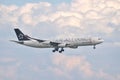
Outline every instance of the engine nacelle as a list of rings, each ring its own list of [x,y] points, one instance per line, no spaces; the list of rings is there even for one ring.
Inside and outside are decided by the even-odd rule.
[[[74,49],[78,48],[78,46],[69,46],[69,47]]]
[[[60,44],[59,43],[58,47],[66,47],[66,44],[64,43]]]

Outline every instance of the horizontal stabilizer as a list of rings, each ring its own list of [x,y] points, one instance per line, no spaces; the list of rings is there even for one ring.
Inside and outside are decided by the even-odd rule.
[[[19,41],[11,40],[9,41],[21,44],[25,44],[24,43],[23,41]]]

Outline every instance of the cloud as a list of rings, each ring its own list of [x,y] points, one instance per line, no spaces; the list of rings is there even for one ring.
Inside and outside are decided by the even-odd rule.
[[[74,77],[72,76],[73,77],[69,77],[72,75],[74,75],[69,73],[73,73],[74,70],[78,71],[75,73],[74,71],[74,74],[76,74],[80,75],[84,75],[85,76],[84,79],[87,78],[92,79],[94,76],[94,78],[106,80],[106,79],[113,80],[119,80],[119,76],[115,75],[114,75],[107,73],[101,69],[96,70],[92,70],[94,69],[94,66],[84,57],[86,56],[72,56],[74,55],[70,56],[61,54],[55,54],[54,56],[53,54],[52,61],[55,67],[51,68],[51,70],[55,73],[53,74],[58,74],[60,76],[65,76],[69,78],[70,79],[74,79]]]
[[[38,24],[38,23],[43,21],[47,19],[45,19],[46,17],[41,13],[45,13],[49,12],[50,8],[51,8],[51,4],[47,2],[42,2],[38,3],[28,3],[22,7],[20,9],[19,7],[21,18],[22,16],[22,20],[24,23],[25,24],[34,26]]]
[[[46,11],[49,10],[50,6],[51,8],[51,4],[47,2],[41,2],[37,3],[28,3],[18,9],[20,9],[20,14],[30,14],[34,13],[35,10],[40,10],[44,11],[42,10]],[[42,9],[42,8],[43,8],[44,9]]]
[[[96,0],[93,1],[89,0],[71,0],[73,1],[69,4],[65,3],[58,6],[53,5],[47,2],[32,3],[28,3],[24,5],[19,7],[14,5],[9,6],[1,5],[1,15],[2,15],[0,19],[1,23],[10,23],[11,25],[15,25],[15,24],[19,26],[22,24],[24,26],[28,26],[30,27],[35,26],[33,27],[41,26],[41,23],[45,23],[44,24],[48,23],[53,25],[58,29],[62,32],[62,31],[64,27],[64,31],[69,31],[67,32],[71,33],[71,30],[76,29],[76,32],[73,34],[79,34],[80,32],[84,34],[83,35],[87,34],[87,35],[92,33],[95,34],[99,34],[111,35],[116,29],[115,25],[119,25],[120,22],[119,17],[120,8],[118,4],[119,4],[119,1],[117,0]],[[108,24],[114,24],[112,27]],[[64,8],[60,8],[64,6],[66,8],[62,9]],[[46,30],[48,30],[47,27]],[[56,31],[58,31],[57,29]]]
[[[90,63],[86,61],[85,57],[81,56],[68,56],[56,54],[56,55],[53,56],[53,63],[58,66],[65,70],[70,71],[76,70],[77,69],[80,73],[81,71],[85,74],[84,75],[88,76],[92,76],[94,72],[93,72],[91,68],[91,64]]]
[[[59,19],[55,21],[57,25],[61,26],[59,27],[63,27],[70,26],[79,27],[80,23],[80,20],[78,18],[74,17],[67,17],[63,18],[59,18]],[[66,21],[67,21],[67,22],[66,23]]]
[[[54,72],[52,73],[59,77],[63,77],[63,76],[67,78],[68,79],[70,79],[70,77],[66,72],[59,68],[55,67],[51,67],[50,66],[49,71]]]
[[[26,71],[30,72],[35,74],[44,75],[44,77],[49,77],[48,75],[52,76],[53,75],[57,77],[58,78],[67,79],[72,80],[77,78],[75,77],[82,77],[84,79],[88,79],[86,80],[90,79],[90,80],[94,78],[98,79],[107,80],[105,79],[114,80],[119,80],[119,74],[112,75],[100,68],[98,70],[94,70],[95,66],[90,63],[91,62],[87,60],[85,56],[72,55],[58,54],[53,54],[55,55],[51,55],[51,58],[45,61],[45,62],[41,64],[42,63],[40,63],[36,61],[40,61],[42,62],[40,58],[38,57],[36,57],[38,58],[31,61],[36,62],[38,63],[30,63],[26,62],[21,64],[21,63],[17,61],[15,62],[14,63],[14,59],[8,58],[1,59],[1,62],[8,63],[9,61],[9,64],[2,66],[0,66],[0,74],[1,78],[0,78],[1,80],[7,78],[14,80],[18,79],[19,78],[18,75],[21,75],[23,79],[28,77],[25,77],[20,74],[22,73],[16,73],[19,71],[20,68],[20,72],[21,72],[21,69],[25,68]],[[48,62],[48,60],[50,61],[49,65],[47,64]],[[25,75],[27,74],[25,73],[24,73]],[[42,65],[43,64],[45,65]]]
[[[14,5],[7,6],[3,5],[0,5],[1,9],[0,7],[0,13],[1,17],[0,15],[1,20],[0,18],[0,24],[4,24],[12,22],[10,23],[17,23],[18,19],[18,16],[16,16],[15,11],[17,8],[18,10],[18,7]]]
[[[102,17],[98,12],[92,11],[88,11],[86,14],[86,18],[91,19],[101,19]]]
[[[31,34],[34,31],[31,29],[35,29],[34,30],[37,35],[37,32],[41,34],[42,33],[43,34],[47,33],[47,37],[51,36],[49,35],[51,33],[53,38],[53,35],[57,35],[59,37],[79,36],[90,35],[97,35],[102,34],[102,37],[106,37],[108,39],[114,39],[112,35],[117,34],[117,39],[119,35],[119,34],[116,33],[120,31],[119,24],[120,26],[120,0],[72,0],[71,3],[64,3],[60,4],[57,6],[47,2],[32,3],[28,3],[24,5],[20,6],[14,5],[9,5],[11,6],[1,4],[0,7],[0,25],[4,25],[8,27],[11,25],[13,26],[15,25],[30,31]],[[42,71],[42,72],[46,72],[45,75],[48,72],[53,73],[58,77],[63,76],[68,78],[69,80],[78,75],[84,76],[88,78],[94,78],[107,80],[105,79],[114,80],[119,80],[120,78],[119,74],[114,76],[108,72],[106,72],[103,70],[99,69],[95,71],[96,70],[92,70],[96,67],[90,63],[85,56],[74,56],[59,54],[53,54],[53,55],[50,61],[51,63],[48,67],[48,65],[44,67],[46,68],[41,68],[39,67],[44,65],[35,65],[35,64],[28,67],[28,66],[26,67],[31,69],[31,71],[39,73]],[[18,67],[20,66],[20,63],[15,60],[17,59],[6,57],[4,58],[0,58],[0,62],[6,64],[10,63],[10,65],[8,65],[0,66],[0,77],[3,78],[12,78],[16,77]],[[115,41],[117,42],[109,43],[108,42],[107,47],[110,46],[114,46],[112,45],[119,47],[120,45],[119,41]],[[112,37],[108,37],[108,35],[111,35],[111,36]],[[5,26],[1,26],[0,28],[2,28]],[[23,66],[28,65],[27,63]]]
[[[70,8],[74,11],[81,12],[86,12],[90,10],[92,5],[91,4],[92,1],[90,0],[79,0],[81,1],[77,0],[73,0],[72,4],[71,2],[72,8]]]
[[[19,67],[21,63],[18,62],[15,58],[5,57],[4,58],[0,58],[0,64],[1,62],[0,67],[0,78],[1,80],[8,79],[16,80],[17,76],[16,77],[18,68]],[[4,65],[1,65],[2,64]]]
[[[38,24],[41,20],[39,18],[40,15],[37,15],[44,12],[45,13],[49,12],[51,5],[50,3],[46,2],[41,2],[39,3],[28,3],[23,6],[19,7],[15,5],[5,6],[6,5],[1,5],[1,7],[0,12],[2,16],[0,16],[2,18],[0,20],[2,24],[7,23],[11,23],[13,26],[15,24],[20,25],[22,21],[23,26],[24,25],[29,25],[34,26]]]
[[[119,0],[113,0],[115,1],[111,0],[107,0],[109,1],[106,1],[106,5],[109,7],[112,7],[116,9],[120,9],[120,4],[119,6],[120,2]]]

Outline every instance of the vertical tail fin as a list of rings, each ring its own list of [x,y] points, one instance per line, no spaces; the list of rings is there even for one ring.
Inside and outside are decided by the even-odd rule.
[[[19,41],[30,40],[30,39],[26,36],[17,28],[14,29],[16,34]]]

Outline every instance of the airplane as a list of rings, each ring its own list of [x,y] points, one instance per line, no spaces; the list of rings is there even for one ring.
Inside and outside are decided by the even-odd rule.
[[[27,35],[23,34],[23,33],[20,29],[16,28],[14,28],[16,35],[18,39],[18,41],[12,40],[10,40],[10,41],[20,44],[32,47],[39,48],[53,48],[55,49],[51,51],[54,52],[58,51],[60,53],[64,52],[64,48],[71,48],[75,49],[79,47],[80,46],[93,46],[93,49],[96,49],[96,45],[102,43],[104,40],[101,38],[96,37],[90,38],[72,38],[62,39],[50,40],[46,40],[38,39],[30,37]]]

